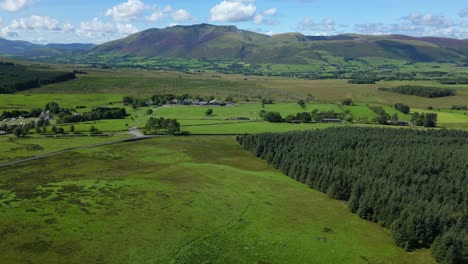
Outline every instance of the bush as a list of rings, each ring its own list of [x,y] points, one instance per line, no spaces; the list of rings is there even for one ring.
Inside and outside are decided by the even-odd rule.
[[[410,112],[410,107],[407,105],[400,103],[398,103],[394,105],[394,108],[399,111],[405,114],[409,114]]]

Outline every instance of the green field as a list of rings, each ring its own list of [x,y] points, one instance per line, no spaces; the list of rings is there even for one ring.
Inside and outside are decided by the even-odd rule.
[[[164,71],[153,71],[138,69],[99,70],[90,68],[85,70],[90,74],[80,75],[75,80],[45,86],[25,92],[33,94],[86,94],[80,96],[85,96],[93,94],[103,94],[113,100],[110,94],[117,94],[121,95],[126,94],[141,95],[151,95],[159,93],[174,93],[179,94],[188,93],[195,96],[214,96],[223,99],[229,94],[239,101],[247,100],[258,101],[260,97],[272,98],[279,102],[295,102],[299,99],[304,99],[309,95],[314,96],[315,101],[323,103],[335,103],[347,98],[352,98],[355,102],[373,104],[382,104],[389,105],[397,103],[404,103],[416,108],[425,108],[429,106],[448,109],[453,105],[464,105],[468,100],[468,85],[441,85],[436,80],[414,81],[383,81],[370,85],[349,84],[347,80],[340,79],[336,80],[311,80],[275,77],[237,75],[233,74],[205,73],[190,74],[178,72]],[[378,87],[394,87],[403,85],[432,86],[451,88],[457,90],[457,95],[443,98],[426,98],[379,91]]]
[[[76,151],[2,169],[0,184],[0,254],[4,263],[238,263],[434,263],[426,250],[408,253],[394,245],[389,233],[375,224],[364,221],[349,212],[346,205],[290,179],[244,150],[230,137],[209,137],[173,138],[169,137]]]
[[[0,163],[5,163],[30,157],[55,152],[65,149],[77,147],[118,140],[130,137],[127,135],[121,135],[98,137],[82,136],[84,137],[67,137],[47,138],[41,137],[17,138],[11,135],[6,136],[0,136]]]
[[[438,128],[468,129],[468,111],[449,109],[454,105],[465,105],[468,101],[468,85],[443,86],[434,81],[382,81],[374,85],[355,85],[343,80],[311,80],[280,77],[229,75],[210,72],[191,74],[177,72],[134,69],[103,70],[82,68],[90,73],[71,81],[44,86],[21,93],[0,95],[0,111],[40,109],[53,100],[65,108],[85,107],[77,112],[88,112],[97,106],[125,107],[128,116],[124,119],[98,120],[73,124],[77,135],[70,131],[70,124],[58,124],[55,118],[51,124],[64,128],[67,137],[48,137],[32,129],[26,138],[17,138],[12,135],[0,136],[0,164],[71,148],[130,138],[129,129],[136,127],[145,133],[145,124],[150,117],[178,119],[182,130],[195,136],[183,137],[169,137],[76,150],[37,160],[2,168],[0,183],[0,257],[6,263],[182,263],[433,263],[428,250],[408,253],[394,245],[389,232],[350,213],[345,203],[333,200],[292,180],[240,148],[232,137],[223,137],[218,134],[237,134],[319,129],[335,126],[382,126],[369,123],[377,116],[369,107],[380,106],[390,115],[398,114],[399,120],[410,121],[412,115],[405,115],[392,108],[395,103],[409,104],[412,113],[438,113]],[[187,94],[193,96],[214,97],[222,100],[232,95],[237,103],[225,106],[155,106],[133,108],[122,104],[122,98],[127,95],[143,98],[162,93]],[[344,124],[306,123],[272,123],[261,120],[260,111],[280,112],[282,117],[315,110],[350,114],[355,122]],[[451,87],[458,92],[455,96],[440,98],[426,98],[379,91],[379,87],[394,87],[403,85]],[[366,61],[373,64],[402,63],[367,58],[353,63],[358,67]],[[273,70],[301,71],[301,65],[278,65]],[[88,136],[92,125],[105,135],[101,137]],[[341,101],[347,98],[354,100],[354,106],[342,106]],[[8,124],[28,123],[36,118],[15,121],[9,120]],[[261,106],[262,98],[273,99],[274,103]],[[308,100],[305,109],[298,105],[298,99]],[[431,70],[432,65],[414,64],[421,69]],[[213,108],[213,115],[207,116],[205,111]],[[47,135],[53,135],[49,125]]]

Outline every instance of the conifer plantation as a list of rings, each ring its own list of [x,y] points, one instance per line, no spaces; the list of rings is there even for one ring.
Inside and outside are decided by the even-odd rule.
[[[349,209],[360,217],[380,224],[390,229],[396,244],[409,251],[420,248],[431,248],[432,254],[439,263],[468,263],[468,236],[466,229],[468,214],[468,132],[452,130],[431,130],[427,131],[402,129],[366,128],[343,127],[312,131],[247,135],[238,137],[238,141],[243,147],[271,164],[292,178],[320,191],[327,193],[330,197],[348,202]]]

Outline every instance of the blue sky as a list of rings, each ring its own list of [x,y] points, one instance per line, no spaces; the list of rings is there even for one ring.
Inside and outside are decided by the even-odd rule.
[[[468,1],[454,0],[437,1],[433,0],[395,0],[391,1],[367,0],[355,1],[335,0],[181,0],[9,0],[0,0],[0,38],[25,40],[37,43],[58,43],[85,42],[100,43],[119,38],[149,28],[162,28],[179,24],[183,25],[205,23],[220,25],[235,25],[240,28],[266,34],[275,34],[287,32],[298,32],[308,35],[331,35],[345,33],[380,34],[405,34],[415,36],[436,36],[468,39]]]

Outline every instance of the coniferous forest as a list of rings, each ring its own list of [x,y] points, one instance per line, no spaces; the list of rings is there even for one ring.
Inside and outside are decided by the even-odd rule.
[[[76,78],[75,74],[71,72],[55,71],[39,70],[35,70],[31,68],[26,66],[9,63],[0,62],[0,94],[7,93],[12,93],[37,88],[43,85],[67,81]]]
[[[343,127],[312,131],[247,135],[238,137],[238,141],[243,147],[276,167],[292,178],[320,191],[327,193],[330,197],[348,202],[349,209],[360,217],[380,224],[390,229],[396,244],[409,251],[421,248],[431,248],[432,254],[439,263],[468,263],[468,236],[467,231],[468,209],[468,132],[449,130],[431,130],[427,131],[402,129],[366,128]]]

